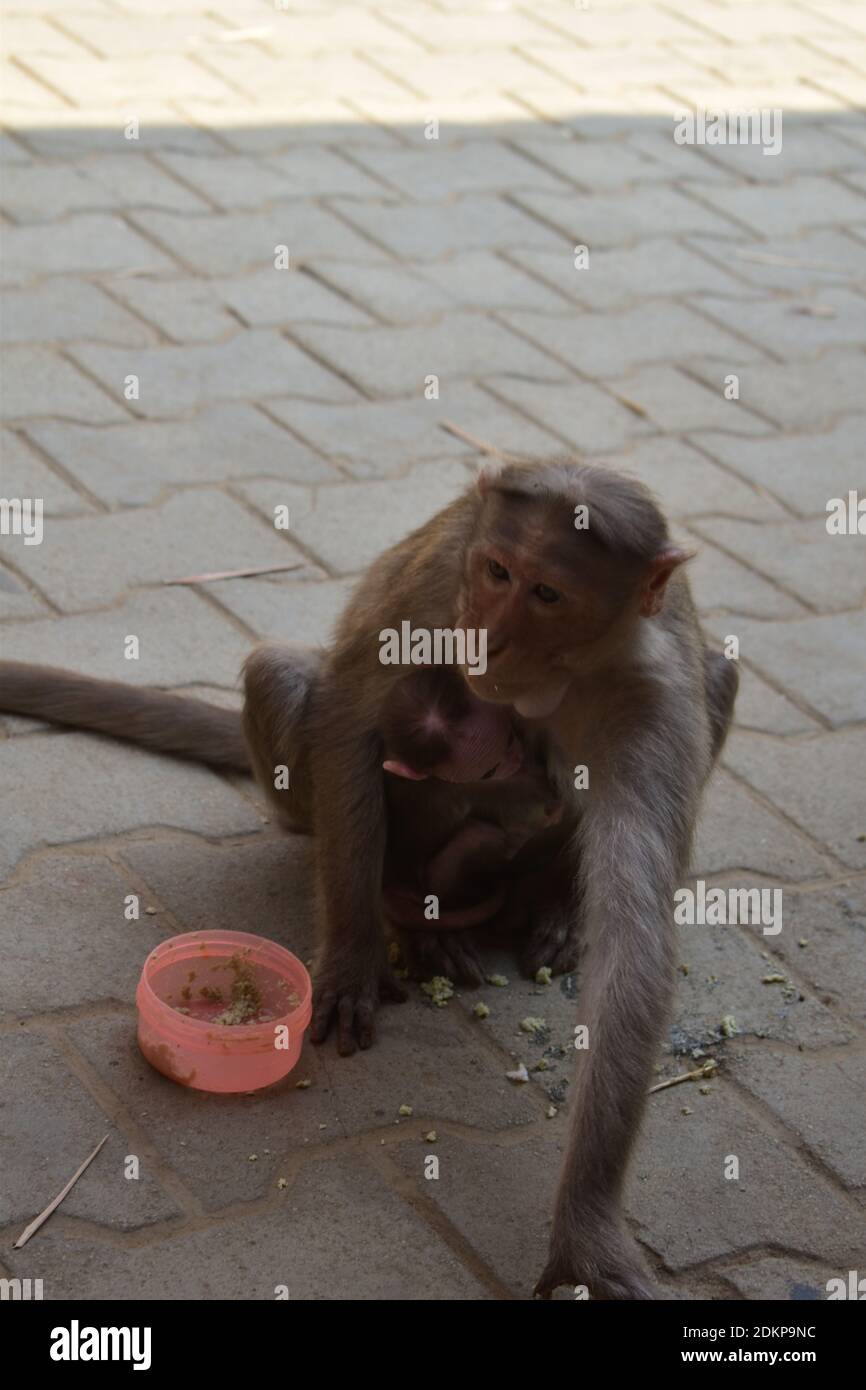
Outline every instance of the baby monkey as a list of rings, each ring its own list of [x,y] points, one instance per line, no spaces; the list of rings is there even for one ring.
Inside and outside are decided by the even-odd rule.
[[[560,820],[562,809],[538,751],[533,749],[508,707],[479,700],[456,671],[443,667],[416,671],[397,682],[387,698],[382,725],[389,825],[383,883],[385,914],[395,926],[411,929],[464,928],[490,922],[504,907],[515,855],[529,840]],[[439,912],[432,919],[424,914],[433,896]]]

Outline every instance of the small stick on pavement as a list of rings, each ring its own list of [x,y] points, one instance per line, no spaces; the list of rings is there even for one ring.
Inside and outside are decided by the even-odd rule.
[[[295,570],[302,568],[302,563],[297,562],[277,565],[268,565],[247,567],[239,569],[204,573],[173,579],[166,579],[162,581],[164,585],[189,585],[257,575]]]
[[[439,421],[439,427],[451,434],[476,448],[479,452],[499,458],[507,462],[519,462],[518,457],[476,437],[450,421]]]
[[[35,1233],[62,1202],[85,1171],[96,1157],[110,1136],[106,1135],[81,1165],[61,1191],[43,1211],[25,1229],[14,1243],[12,1249],[18,1249],[25,1245]]]
[[[712,1076],[719,1066],[715,1059],[708,1059],[701,1067],[666,1080],[651,1087],[648,1093],[652,1094],[682,1083],[688,1081],[704,1079]]]

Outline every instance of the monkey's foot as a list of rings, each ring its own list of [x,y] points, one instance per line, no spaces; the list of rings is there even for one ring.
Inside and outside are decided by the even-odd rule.
[[[569,973],[577,967],[579,953],[579,916],[576,911],[565,908],[553,907],[538,920],[534,920],[520,954],[520,966],[522,974],[528,978],[534,978],[540,968],[548,966],[555,975]]]
[[[579,1223],[579,1235],[571,1239],[552,1236],[548,1262],[534,1290],[535,1296],[548,1301],[559,1286],[569,1286],[577,1297],[588,1297],[595,1300],[653,1300],[655,1296],[635,1242],[612,1220],[599,1223],[598,1219]]]
[[[351,1056],[358,1048],[365,1050],[371,1047],[375,1039],[374,1017],[379,1005],[384,1002],[405,1002],[408,993],[398,983],[389,970],[382,972],[378,978],[341,980],[337,969],[329,970],[326,964],[316,979],[314,989],[313,1013],[309,1039],[315,1044],[323,1043],[336,1022],[338,1055]]]
[[[454,983],[469,987],[476,987],[483,983],[484,971],[471,937],[466,930],[453,932],[431,930],[401,933],[401,945],[411,978],[421,981],[428,980],[436,976],[445,976]]]

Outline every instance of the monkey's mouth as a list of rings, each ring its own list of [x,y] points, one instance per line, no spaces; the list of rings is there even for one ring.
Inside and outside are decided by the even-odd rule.
[[[511,777],[522,767],[524,759],[522,746],[516,735],[512,732],[504,757],[496,764],[482,775],[481,780],[500,780]]]

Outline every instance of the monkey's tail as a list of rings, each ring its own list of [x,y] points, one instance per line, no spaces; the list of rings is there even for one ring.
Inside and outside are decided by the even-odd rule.
[[[51,667],[15,662],[0,662],[0,710],[104,734],[166,754],[190,759],[216,767],[250,772],[251,762],[243,734],[240,712],[151,688],[140,688],[113,681],[96,679]]]

